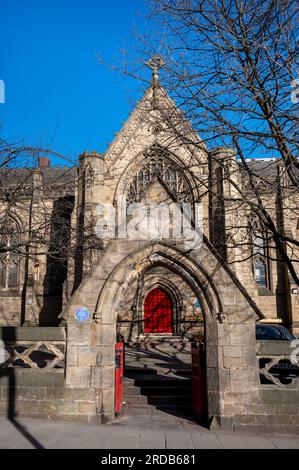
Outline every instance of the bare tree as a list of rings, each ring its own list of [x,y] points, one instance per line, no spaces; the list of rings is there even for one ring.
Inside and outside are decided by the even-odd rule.
[[[155,0],[153,9],[163,23],[163,32],[167,31],[167,45],[165,49],[166,69],[166,83],[179,104],[183,106],[185,113],[201,136],[206,140],[215,139],[222,145],[231,145],[237,149],[238,156],[243,159],[262,156],[280,157],[283,161],[293,184],[298,187],[298,176],[293,170],[299,168],[298,157],[298,103],[292,101],[292,83],[299,73],[296,69],[296,62],[299,56],[299,31],[298,20],[299,6],[297,1],[269,0],[178,0],[171,1]]]
[[[101,243],[94,233],[94,220],[88,214],[81,219],[77,217],[78,203],[76,199],[78,187],[82,184],[83,175],[79,175],[73,161],[50,150],[28,146],[18,143],[10,144],[1,139],[0,144],[0,287],[5,289],[19,291],[22,297],[21,324],[25,321],[26,299],[29,286],[34,284],[39,307],[45,309],[45,299],[48,299],[48,309],[58,313],[62,305],[51,305],[51,297],[62,299],[64,286],[69,271],[78,270],[78,252],[100,249]],[[55,168],[50,168],[50,156],[55,163]],[[74,259],[75,267],[71,266]],[[79,262],[83,263],[83,256]]]
[[[225,208],[225,253],[238,247],[239,253],[238,260],[256,256],[260,248],[255,245],[260,243],[258,235],[261,229],[266,233],[268,249],[265,255],[272,260],[286,265],[292,280],[299,286],[298,267],[299,258],[298,253],[299,244],[295,227],[298,222],[298,206],[297,202],[299,181],[298,136],[298,100],[294,100],[292,85],[299,72],[296,68],[299,53],[298,42],[299,35],[298,18],[299,6],[297,1],[263,0],[155,0],[147,2],[152,11],[150,18],[158,23],[161,32],[160,43],[149,36],[139,36],[138,55],[142,61],[158,49],[164,60],[163,84],[184,114],[177,113],[172,109],[159,108],[161,120],[167,123],[169,130],[169,148],[174,150],[175,140],[191,147],[204,148],[209,154],[209,161],[221,170],[218,175],[224,188],[221,196],[210,183],[210,179],[202,177],[194,184],[201,189],[201,195],[210,193],[210,200],[215,199],[213,210],[219,215]],[[236,159],[220,157],[207,150],[210,145],[233,149]],[[261,157],[276,160],[257,164],[250,159]],[[126,69],[125,73],[138,77],[140,71]],[[228,183],[233,190],[233,197],[225,189]],[[234,259],[227,256],[225,262],[234,263]],[[192,128],[200,138],[195,138]]]

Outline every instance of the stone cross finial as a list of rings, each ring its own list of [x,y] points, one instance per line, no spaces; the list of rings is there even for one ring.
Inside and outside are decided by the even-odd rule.
[[[145,63],[146,66],[150,68],[153,72],[152,80],[152,84],[153,86],[157,86],[159,85],[159,81],[158,72],[165,64],[165,63],[162,57],[156,54],[150,59],[150,60]]]
[[[152,105],[153,109],[156,109],[158,105],[157,100],[157,95],[156,91],[159,86],[159,78],[158,73],[159,69],[163,67],[165,63],[161,56],[155,54],[150,60],[145,63],[146,66],[150,68],[153,72],[152,79],[152,84],[153,92]]]

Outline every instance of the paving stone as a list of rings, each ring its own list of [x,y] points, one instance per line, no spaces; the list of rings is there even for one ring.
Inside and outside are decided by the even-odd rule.
[[[249,448],[254,449],[273,449],[277,448],[276,446],[269,438],[261,436],[249,435],[244,435],[243,437],[244,439],[247,443]]]
[[[65,436],[62,440],[62,438],[59,439],[58,437],[51,442],[48,447],[50,449],[77,449],[78,447],[79,442],[79,438],[76,438],[76,439],[71,436]]]
[[[273,443],[280,449],[299,449],[299,442],[291,437],[277,436],[271,436],[270,438]]]
[[[102,425],[66,423],[27,419],[23,419],[15,426],[5,418],[0,418],[0,449],[37,448],[41,446],[45,448],[79,449],[90,448],[104,449],[127,448],[156,449],[195,448],[199,449],[242,448],[294,448],[299,449],[299,437],[283,435],[262,435],[216,432],[212,432],[201,426],[182,420],[178,423],[173,421],[173,416],[170,415],[170,420],[160,421],[154,421],[150,413],[139,413],[140,420],[135,421],[138,414],[135,409],[133,415],[122,418],[112,425]],[[167,413],[156,411],[158,415],[165,417]]]
[[[154,409],[152,413],[152,418],[151,418],[153,422],[165,422],[176,423],[180,423],[181,419],[181,418],[175,415],[169,414],[169,413]]]
[[[223,448],[219,440],[216,435],[216,434],[212,433],[208,434],[198,434],[195,432],[191,431],[192,439],[195,448],[198,449],[219,449]]]
[[[217,433],[217,437],[220,441],[221,445],[224,449],[237,449],[248,448],[248,443],[244,440],[243,436],[236,435],[229,433]]]
[[[135,429],[127,429],[126,428],[125,433],[123,428],[115,430],[114,431],[110,441],[106,447],[104,448],[109,449],[133,449],[138,447],[138,443],[140,434],[139,430]]]
[[[145,429],[140,435],[138,444],[138,448],[143,449],[165,449],[165,443],[166,445],[165,438],[165,430],[157,429],[147,430]]]
[[[168,430],[166,428],[166,448],[169,449],[190,449],[194,448],[194,443],[192,439],[191,434],[186,431],[182,428],[178,431]]]

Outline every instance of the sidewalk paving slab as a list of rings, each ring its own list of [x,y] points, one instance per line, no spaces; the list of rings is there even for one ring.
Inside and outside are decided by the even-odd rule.
[[[269,436],[269,437],[274,444],[280,449],[299,449],[299,442],[298,442],[290,436]]]
[[[244,434],[243,439],[248,443],[248,447],[251,449],[277,449],[277,448],[274,443],[268,437],[252,435],[248,435]]]
[[[5,418],[0,418],[0,449],[38,448],[61,449],[90,449],[94,448],[99,449],[166,449],[240,449],[246,448],[251,449],[262,448],[299,449],[299,436],[277,435],[255,435],[251,433],[243,433],[215,432],[181,419],[179,423],[170,418],[163,421],[163,416],[160,412],[155,414],[161,421],[152,420],[151,414],[147,414],[143,422],[135,419],[134,414],[126,416],[112,424],[98,425],[54,422],[29,419],[18,419],[16,426]]]

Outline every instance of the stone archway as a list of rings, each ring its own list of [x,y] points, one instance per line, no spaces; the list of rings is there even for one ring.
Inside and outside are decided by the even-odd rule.
[[[151,266],[161,265],[181,276],[190,287],[202,304],[205,318],[206,334],[208,406],[208,412],[211,422],[231,426],[234,413],[240,414],[248,402],[258,390],[258,378],[255,354],[255,314],[245,298],[225,271],[217,262],[206,246],[201,247],[200,253],[185,253],[177,247],[162,243],[130,242],[117,240],[112,242],[106,248],[101,260],[82,283],[68,307],[70,313],[80,305],[87,305],[94,314],[94,318],[84,325],[74,325],[74,321],[69,316],[69,329],[81,330],[81,334],[93,348],[94,356],[86,367],[86,386],[97,389],[98,403],[97,411],[103,421],[111,421],[114,417],[114,345],[116,337],[116,322],[119,300],[126,290],[127,286]],[[75,368],[67,367],[67,382],[71,386]],[[68,335],[68,347],[72,347],[72,335]],[[91,295],[98,291],[97,299],[90,301]],[[232,401],[236,401],[237,405],[232,408]]]

